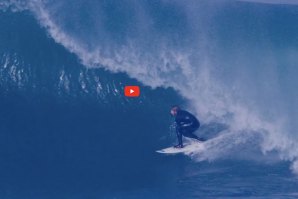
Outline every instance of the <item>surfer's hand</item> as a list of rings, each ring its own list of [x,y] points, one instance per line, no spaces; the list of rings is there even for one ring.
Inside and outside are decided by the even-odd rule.
[[[192,123],[185,123],[180,126],[182,127],[188,127],[192,125]]]

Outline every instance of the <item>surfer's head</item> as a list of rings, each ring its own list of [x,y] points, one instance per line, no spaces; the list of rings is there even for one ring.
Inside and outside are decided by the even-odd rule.
[[[170,112],[172,116],[176,116],[178,111],[180,110],[180,107],[176,105],[175,105],[171,107],[171,111]]]

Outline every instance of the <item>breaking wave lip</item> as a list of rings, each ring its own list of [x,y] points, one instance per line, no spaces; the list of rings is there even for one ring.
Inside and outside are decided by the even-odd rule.
[[[81,41],[67,34],[55,21],[45,6],[44,1],[38,0],[31,0],[20,11],[27,7],[34,15],[41,25],[54,40],[79,57],[83,64],[89,67],[102,67],[113,72],[126,72],[130,77],[135,78],[141,82],[154,88],[159,87],[172,87],[176,90],[189,101],[189,107],[193,107],[197,110],[197,114],[206,122],[216,121],[228,124],[230,128],[225,135],[219,137],[214,140],[207,141],[205,145],[209,150],[199,150],[195,149],[188,154],[198,160],[217,158],[232,148],[236,148],[240,145],[247,142],[251,137],[249,132],[257,132],[263,139],[260,140],[259,147],[263,154],[275,150],[279,152],[278,155],[280,159],[294,162],[291,167],[294,173],[298,173],[298,162],[297,157],[298,147],[295,141],[288,136],[282,135],[284,127],[283,121],[272,123],[263,119],[258,113],[235,99],[229,90],[223,86],[221,82],[214,78],[212,68],[208,66],[213,64],[211,60],[203,56],[205,52],[197,52],[202,54],[203,59],[199,60],[200,67],[193,68],[192,51],[185,51],[174,49],[169,49],[166,44],[160,44],[158,52],[152,53],[139,53],[140,48],[133,42],[121,47],[111,52],[104,52],[107,50],[99,48],[91,50]],[[20,7],[20,3],[25,4],[21,1],[7,1],[6,8],[14,4],[16,9]],[[233,143],[227,136],[234,137]],[[222,146],[222,142],[231,144]]]

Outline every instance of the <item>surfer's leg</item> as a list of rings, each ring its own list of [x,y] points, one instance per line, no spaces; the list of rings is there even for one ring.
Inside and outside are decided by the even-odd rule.
[[[177,147],[181,147],[182,148],[183,147],[182,134],[181,129],[177,128],[176,131],[178,141],[178,145],[174,146]]]
[[[205,141],[205,139],[201,138],[200,138],[196,135],[193,133],[199,128],[197,127],[193,127],[195,128],[191,128],[183,129],[185,130],[181,132],[183,132],[183,136],[194,139],[201,141]]]
[[[203,138],[200,138],[196,135],[192,133],[188,133],[190,134],[183,135],[186,137],[198,140],[199,141],[207,141]]]
[[[186,137],[191,138],[199,140],[198,136],[194,135],[196,134],[190,133],[184,133],[186,134],[182,134]]]

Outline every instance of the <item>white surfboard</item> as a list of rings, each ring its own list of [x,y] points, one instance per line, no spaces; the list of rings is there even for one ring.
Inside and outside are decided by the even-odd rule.
[[[169,154],[180,154],[178,153],[190,154],[194,151],[199,148],[201,149],[205,146],[203,146],[203,142],[193,142],[191,143],[190,143],[186,145],[182,148],[169,147],[164,149],[159,150],[155,151],[158,153]]]

